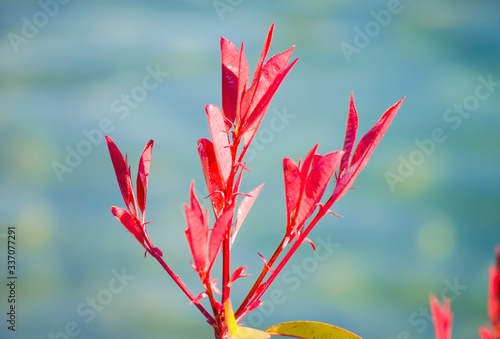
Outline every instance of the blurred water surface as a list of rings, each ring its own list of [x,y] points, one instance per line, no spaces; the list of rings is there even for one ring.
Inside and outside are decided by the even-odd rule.
[[[321,154],[341,148],[350,93],[354,94],[360,120],[360,133],[365,133],[388,107],[406,95],[404,104],[355,186],[334,208],[346,218],[326,217],[310,237],[317,245],[322,243],[320,261],[307,246],[300,250],[273,287],[283,297],[273,303],[266,294],[267,306],[251,314],[245,323],[262,329],[281,321],[318,320],[344,327],[366,338],[434,338],[427,311],[428,293],[453,297],[454,338],[477,338],[477,327],[486,323],[487,268],[493,261],[494,244],[500,243],[499,217],[499,170],[500,40],[499,3],[491,1],[373,1],[369,2],[327,1],[141,1],[1,1],[0,10],[0,220],[2,277],[6,271],[6,226],[17,225],[17,332],[6,330],[7,286],[0,284],[1,338],[209,338],[213,335],[201,316],[151,258],[144,259],[141,248],[108,211],[111,205],[123,206],[102,134],[109,134],[129,157],[134,173],[141,150],[149,139],[155,139],[147,210],[152,240],[163,250],[166,260],[194,292],[201,291],[196,275],[189,266],[190,257],[184,238],[184,218],[181,207],[187,199],[190,180],[195,179],[200,195],[205,194],[195,141],[209,135],[203,107],[208,103],[220,105],[220,35],[239,45],[243,40],[251,69],[255,68],[269,25],[276,23],[271,55],[296,45],[294,56],[300,59],[279,90],[262,125],[269,133],[258,136],[243,188],[248,191],[265,181],[266,185],[234,244],[234,266],[248,264],[250,273],[257,273],[262,264],[257,252],[269,257],[284,232],[284,203],[281,162],[284,155],[297,160],[319,141]],[[234,304],[243,298],[253,278],[246,278],[234,286]],[[283,128],[273,130],[270,121],[273,117],[283,122]],[[143,89],[147,74],[150,90]]]

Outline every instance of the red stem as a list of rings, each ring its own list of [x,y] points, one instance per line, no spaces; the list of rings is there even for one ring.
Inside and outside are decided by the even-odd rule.
[[[174,274],[174,273],[161,257],[156,251],[151,251],[150,253],[160,264],[174,281],[194,304],[201,312],[206,318],[209,324],[214,327],[216,326],[216,321],[208,312],[199,302],[194,302],[195,298],[193,294],[189,290],[180,278],[180,277]]]
[[[283,244],[285,240],[286,234],[280,243],[266,265],[265,264],[259,276],[248,293],[243,301],[240,305],[235,313],[236,318],[244,309],[248,304],[252,298],[256,290],[260,285],[262,281],[265,277],[269,271],[269,267],[273,267],[272,266],[281,253],[283,249]]]
[[[223,264],[222,271],[222,278],[223,282],[222,289],[222,297],[221,299],[223,305],[230,296],[229,280],[231,275],[230,268],[231,227],[234,218],[230,218],[226,233],[222,247]],[[236,154],[240,141],[240,137],[235,137],[232,146],[232,170],[227,182],[225,195],[226,201],[224,206],[224,210],[221,215],[228,209],[232,209],[233,204],[237,203],[234,194],[234,178],[235,178],[239,168],[236,164]]]
[[[222,276],[223,280],[222,291],[222,304],[224,304],[229,297],[230,291],[229,283],[230,271],[230,251],[229,247],[230,243],[230,227],[228,227],[228,232],[227,232],[223,242],[223,261]]]

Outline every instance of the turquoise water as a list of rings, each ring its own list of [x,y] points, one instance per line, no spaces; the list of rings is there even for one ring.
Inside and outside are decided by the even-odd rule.
[[[201,290],[196,276],[190,267],[182,205],[187,200],[190,181],[194,178],[201,197],[204,193],[203,178],[195,146],[198,139],[209,136],[203,107],[208,103],[220,105],[220,35],[239,45],[243,40],[250,68],[254,69],[269,25],[276,23],[271,55],[296,45],[294,56],[300,58],[274,98],[262,127],[268,131],[258,136],[243,188],[249,191],[263,182],[267,183],[240,231],[234,250],[234,266],[248,264],[250,273],[257,273],[262,264],[257,251],[268,257],[282,236],[285,210],[281,166],[282,157],[300,158],[319,141],[321,154],[341,148],[350,93],[354,92],[362,133],[368,130],[388,107],[407,96],[397,116],[355,185],[360,187],[346,195],[333,209],[346,218],[326,217],[311,234],[311,240],[324,245],[316,255],[304,246],[272,287],[281,298],[272,301],[270,293],[265,296],[268,305],[247,318],[247,324],[260,328],[290,320],[318,320],[344,327],[366,338],[434,338],[426,313],[428,293],[453,297],[454,338],[477,338],[477,326],[486,324],[487,268],[494,261],[493,247],[500,242],[498,218],[500,160],[498,150],[500,67],[499,6],[496,2],[438,1],[373,1],[369,3],[276,1],[187,1],[182,4],[156,1],[107,1],[42,1],[2,2],[0,10],[0,188],[1,277],[6,277],[7,225],[17,225],[17,326],[13,334],[2,320],[0,336],[10,338],[211,338],[210,328],[151,258],[144,259],[142,249],[109,212],[110,205],[123,205],[102,135],[108,133],[130,158],[133,172],[146,141],[154,139],[148,206],[151,236],[171,266],[195,293]],[[243,298],[252,278],[234,284],[234,304]],[[1,314],[8,312],[6,282],[1,281]],[[283,128],[272,129],[272,118],[281,119]],[[144,90],[147,74],[157,75],[146,84],[152,89]]]

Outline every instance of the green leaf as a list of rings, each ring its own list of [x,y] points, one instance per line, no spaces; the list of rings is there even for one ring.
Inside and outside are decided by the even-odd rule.
[[[285,336],[289,336],[297,338],[306,339],[360,339],[362,338],[344,329],[331,325],[323,323],[310,321],[296,321],[292,322],[289,322],[278,324],[266,329],[266,332],[273,335]]]

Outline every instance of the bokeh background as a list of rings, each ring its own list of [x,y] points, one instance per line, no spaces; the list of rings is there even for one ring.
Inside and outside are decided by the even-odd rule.
[[[271,1],[74,1],[64,0],[0,1],[0,277],[0,338],[212,338],[210,328],[153,259],[143,257],[143,250],[110,213],[110,205],[124,206],[102,135],[108,133],[129,157],[134,173],[140,153],[149,139],[155,140],[151,170],[148,209],[150,235],[172,267],[195,293],[201,290],[196,274],[189,266],[190,257],[183,233],[185,226],[182,204],[187,200],[190,182],[194,178],[200,198],[206,194],[195,141],[209,135],[203,107],[208,103],[220,105],[220,35],[244,46],[251,69],[255,68],[269,25],[276,23],[271,55],[296,45],[293,56],[301,58],[277,92],[250,156],[243,189],[249,191],[264,181],[265,185],[234,246],[234,266],[248,264],[250,273],[257,273],[263,264],[257,252],[269,257],[283,234],[285,214],[281,160],[285,155],[297,160],[318,142],[321,154],[342,148],[350,92],[354,92],[362,136],[387,108],[406,95],[404,104],[355,186],[333,209],[345,218],[327,216],[310,235],[318,247],[318,255],[304,245],[272,288],[274,294],[265,295],[266,306],[247,317],[246,323],[261,329],[286,320],[318,320],[347,328],[365,338],[434,338],[428,311],[428,294],[452,297],[454,338],[476,338],[478,326],[488,323],[486,309],[488,266],[494,262],[494,245],[500,243],[498,212],[500,205],[498,136],[500,96],[500,3],[493,1]],[[9,224],[17,228],[17,331],[7,331],[6,235]],[[253,280],[246,277],[233,286],[234,301],[237,305]],[[145,89],[142,80],[154,71],[157,78]]]

